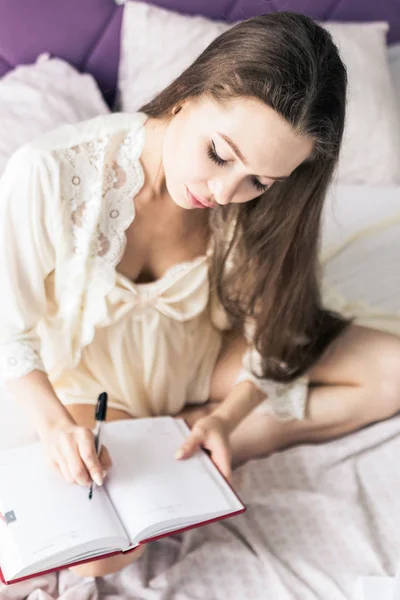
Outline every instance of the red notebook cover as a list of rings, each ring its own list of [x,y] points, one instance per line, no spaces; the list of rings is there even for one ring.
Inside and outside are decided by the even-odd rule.
[[[158,540],[165,537],[178,534],[195,528],[242,514],[246,511],[246,507],[243,503],[238,495],[232,487],[229,481],[222,475],[225,481],[228,485],[235,496],[243,506],[243,508],[221,516],[206,520],[165,533],[156,535],[156,536],[142,540],[137,546],[124,552],[122,551],[116,551],[102,555],[99,555],[94,558],[86,559],[46,570],[35,573],[19,578],[7,581],[5,580],[0,565],[0,581],[5,585],[10,585],[36,577],[59,571],[68,568],[91,562],[120,554],[127,554],[132,552],[137,549],[141,545]],[[206,453],[212,462],[213,462],[207,451]]]
[[[118,551],[97,556],[95,558],[91,558],[71,563],[36,573],[12,580],[6,582],[0,567],[0,581],[6,585],[10,585],[53,572],[59,571],[70,567],[75,566],[121,554],[127,554],[132,552],[137,549],[141,545],[158,540],[164,537],[181,533],[185,531],[225,519],[234,516],[244,513],[246,509],[245,505],[243,508],[228,514],[188,526],[169,532],[157,535],[151,538],[143,540],[134,548],[127,550],[126,552]]]

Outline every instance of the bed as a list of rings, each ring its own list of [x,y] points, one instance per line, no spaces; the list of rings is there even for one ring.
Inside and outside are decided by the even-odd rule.
[[[142,3],[107,0],[32,0],[28,2],[5,0],[0,7],[0,175],[11,152],[34,136],[65,122],[73,122],[115,110],[134,110],[185,66],[206,41],[237,20],[275,10],[296,10],[328,23],[348,58],[350,72],[358,74],[351,96],[351,126],[338,177],[328,197],[323,224],[322,256],[327,282],[326,298],[333,306],[363,322],[366,308],[373,308],[377,326],[400,335],[400,141],[400,0],[250,0],[160,0]],[[245,600],[347,600],[353,597],[355,582],[362,575],[393,575],[400,558],[400,502],[397,491],[400,487],[400,416],[329,443],[294,447],[237,469],[233,481],[249,510],[241,517],[159,541],[150,546],[142,559],[120,573],[102,578],[80,580],[68,571],[0,589],[0,600],[100,599],[187,600]],[[36,439],[27,419],[2,389],[0,396],[0,449]]]

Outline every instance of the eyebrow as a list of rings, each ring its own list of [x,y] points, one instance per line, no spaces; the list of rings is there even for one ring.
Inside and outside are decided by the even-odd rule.
[[[248,162],[247,161],[237,146],[229,137],[224,134],[218,131],[218,135],[223,138],[225,142],[229,145],[238,158],[247,166],[248,166]],[[275,181],[282,181],[286,180],[290,177],[288,176],[275,177],[263,176],[259,176],[261,177],[265,177],[271,179]]]

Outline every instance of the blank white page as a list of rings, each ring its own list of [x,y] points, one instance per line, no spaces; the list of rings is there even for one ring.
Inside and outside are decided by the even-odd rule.
[[[170,417],[156,417],[156,418],[120,421],[106,424],[102,430],[103,442],[109,449],[113,465],[106,483],[107,492],[132,542],[142,530],[154,524],[162,524],[172,520],[185,518],[189,522],[196,516],[205,517],[240,510],[243,506],[207,456],[201,451],[188,460],[178,461],[173,457],[187,434],[187,429],[183,422]]]
[[[103,488],[95,487],[92,500],[88,498],[89,488],[68,483],[51,470],[45,459],[42,444],[34,444],[5,452],[0,455],[0,512],[4,515],[13,513],[15,520],[7,524],[0,518],[0,537],[6,544],[8,537],[12,539],[21,564],[25,567],[79,545],[106,538],[122,541],[128,539]],[[2,548],[2,555],[7,557],[7,548]]]

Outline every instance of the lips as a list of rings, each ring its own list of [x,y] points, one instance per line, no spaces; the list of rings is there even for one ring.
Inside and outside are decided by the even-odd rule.
[[[203,198],[199,197],[195,195],[187,188],[186,187],[189,198],[192,202],[192,203],[208,208],[212,208],[215,206],[207,200]]]

